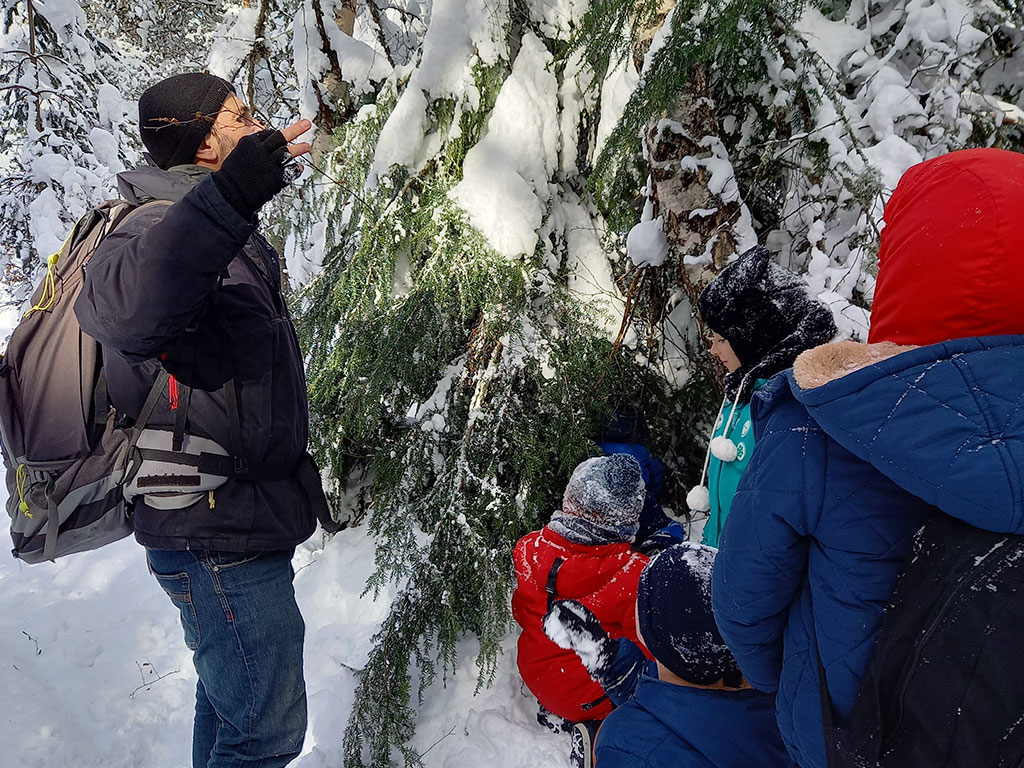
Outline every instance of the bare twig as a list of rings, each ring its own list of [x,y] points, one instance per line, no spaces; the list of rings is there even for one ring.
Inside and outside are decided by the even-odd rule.
[[[268,56],[268,50],[265,43],[265,36],[266,24],[270,6],[269,0],[262,0],[259,15],[254,30],[254,42],[246,60],[248,72],[247,93],[247,101],[253,107],[255,103],[255,85],[256,66],[259,60],[266,60],[268,64],[268,69],[272,69]]]
[[[420,755],[421,759],[432,749],[438,744],[445,739],[453,735],[455,731],[457,726],[453,726],[448,733],[438,739],[432,744],[422,753]]]
[[[30,640],[34,643],[36,655],[41,655],[42,651],[37,640],[26,632],[22,630],[22,634],[26,636]]]
[[[377,5],[375,0],[367,0],[367,5],[376,27],[378,39],[389,63],[392,68],[396,66],[384,33],[384,27],[381,18],[380,10]]]
[[[176,670],[163,674],[158,674],[152,664],[148,661],[143,663],[135,662],[138,668],[143,682],[129,694],[129,699],[134,699],[137,693],[144,689],[148,691],[154,683],[176,674],[181,670]],[[151,674],[156,676],[147,681],[143,667],[149,667]]]
[[[343,182],[336,179],[327,173],[306,156],[301,156],[295,159],[301,164],[306,165],[329,181],[331,183],[340,187],[369,210],[374,210],[368,201],[367,201],[350,187]]]
[[[36,45],[35,22],[35,9],[33,0],[26,0],[30,41],[30,54],[35,58],[37,51]],[[36,124],[37,130],[41,133],[43,129],[41,105],[38,93],[40,86],[38,68],[36,66],[35,75],[36,85],[35,112]]]
[[[295,570],[295,574],[305,569],[318,562],[319,558],[316,558],[301,566]]]
[[[632,314],[632,305],[635,297],[638,291],[638,286],[647,270],[642,267],[637,269],[633,280],[626,294],[623,316],[619,331],[613,344],[612,349],[609,355],[609,359],[613,359],[618,352],[622,344],[629,326],[629,322]]]
[[[321,0],[313,0],[312,7],[317,29],[321,39],[320,51],[327,56],[331,69],[331,73],[339,84],[343,81],[341,64],[337,53],[331,44],[326,28]],[[314,88],[320,108],[319,123],[329,130],[335,128],[335,112],[324,99],[323,88],[321,84],[322,80],[314,83]]]

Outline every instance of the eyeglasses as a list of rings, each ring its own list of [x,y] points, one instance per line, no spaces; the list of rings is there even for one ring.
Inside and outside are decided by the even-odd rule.
[[[214,117],[218,116],[219,114],[226,113],[233,116],[233,123],[247,127],[264,127],[262,123],[254,116],[249,112],[247,108],[243,107],[242,109],[237,111],[225,108],[216,113]]]

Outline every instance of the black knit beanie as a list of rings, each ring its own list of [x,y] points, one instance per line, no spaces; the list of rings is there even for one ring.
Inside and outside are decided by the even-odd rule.
[[[143,143],[157,166],[165,170],[174,166],[193,163],[197,151],[203,140],[212,128],[213,123],[226,98],[235,92],[232,84],[214,75],[203,73],[187,73],[170,77],[148,88],[139,99],[139,124]]]
[[[687,541],[665,549],[651,560],[642,573],[637,593],[637,618],[642,640],[655,659],[680,678],[699,685],[708,685],[724,678],[726,685],[739,686],[741,675],[737,663],[721,636],[713,616],[711,601],[711,580],[713,564],[717,549]]]
[[[797,355],[806,350],[829,341],[837,334],[837,328],[829,308],[809,295],[804,281],[797,275],[775,264],[769,251],[758,246],[743,253],[737,261],[727,267],[704,289],[698,300],[698,309],[705,324],[728,341],[740,362],[742,368],[726,376],[726,393],[731,401],[748,402],[756,380],[769,377],[792,366]]]

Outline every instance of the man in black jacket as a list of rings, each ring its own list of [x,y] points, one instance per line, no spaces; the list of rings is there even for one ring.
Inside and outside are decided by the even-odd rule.
[[[281,131],[268,130],[252,117],[227,82],[210,74],[192,73],[171,77],[146,90],[139,102],[141,134],[154,166],[119,175],[121,196],[142,206],[102,242],[89,264],[76,311],[83,330],[102,344],[107,385],[113,405],[175,451],[189,451],[190,444],[213,440],[230,456],[217,467],[221,484],[208,490],[210,475],[183,471],[182,491],[155,490],[160,471],[138,484],[132,519],[137,540],[147,548],[149,567],[178,609],[199,678],[193,744],[193,768],[225,768],[244,765],[284,766],[300,753],[306,726],[306,703],[302,667],[303,621],[293,596],[291,558],[295,546],[310,536],[316,527],[310,499],[297,478],[307,449],[308,415],[302,357],[282,294],[278,255],[258,232],[257,211],[285,186],[286,162],[309,151],[307,143],[288,144],[311,127],[304,119]]]

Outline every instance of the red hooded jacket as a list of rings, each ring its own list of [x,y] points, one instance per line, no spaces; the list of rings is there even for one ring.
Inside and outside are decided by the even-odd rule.
[[[906,345],[929,345],[957,338],[1024,333],[1024,155],[1004,150],[987,148],[957,151],[913,166],[903,175],[885,208],[886,225],[881,234],[878,275],[871,312],[870,342],[888,341]]]
[[[573,722],[604,718],[613,708],[600,685],[592,679],[575,653],[558,647],[543,633],[542,620],[548,609],[547,583],[556,557],[563,559],[555,581],[555,598],[578,600],[595,614],[608,634],[614,638],[626,637],[642,647],[636,632],[635,607],[638,582],[648,558],[631,550],[628,542],[594,546],[573,543],[546,527],[522,538],[515,547],[514,558],[517,586],[512,598],[513,615],[522,629],[518,644],[518,666],[524,682],[546,709]]]

